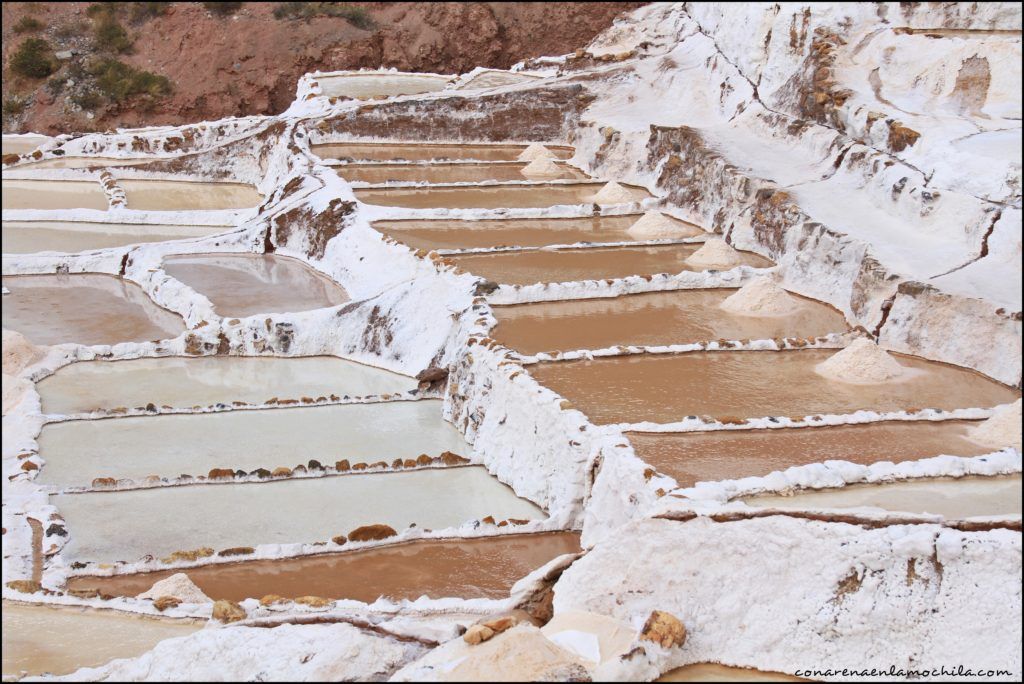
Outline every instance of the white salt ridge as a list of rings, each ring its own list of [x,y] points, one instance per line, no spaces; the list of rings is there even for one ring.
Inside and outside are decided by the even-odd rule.
[[[33,384],[26,379],[17,377],[4,372],[2,376],[2,414],[5,415],[19,404],[28,390]]]
[[[851,344],[822,363],[817,365],[815,369],[817,373],[829,379],[850,384],[878,384],[906,379],[913,371],[900,365],[891,355],[869,339],[862,337],[854,340]]]
[[[535,177],[556,178],[562,175],[562,169],[549,158],[537,158],[525,166],[521,171],[522,175],[529,177]]]
[[[628,229],[627,233],[635,238],[649,239],[678,238],[689,237],[699,234],[699,230],[680,222],[674,221],[660,212],[651,210],[647,212]]]
[[[742,255],[720,238],[711,238],[705,242],[703,246],[696,251],[685,260],[688,265],[703,269],[717,269],[722,270],[732,268],[743,263]]]
[[[177,573],[155,583],[149,590],[138,595],[137,598],[155,600],[161,597],[175,597],[184,603],[206,603],[211,601],[193,581],[184,573]]]
[[[533,161],[545,159],[553,159],[557,156],[543,145],[539,143],[531,143],[518,156],[518,161]]]
[[[615,181],[610,181],[597,192],[592,198],[592,202],[599,204],[615,204],[633,202],[633,196],[630,191]]]
[[[784,289],[777,285],[769,275],[756,278],[720,303],[721,308],[732,313],[746,316],[769,317],[784,316],[791,313],[800,307],[800,302],[793,297]]]
[[[990,418],[968,432],[968,439],[984,445],[999,448],[1011,446],[1020,451],[1022,447],[1022,400],[1019,399],[1011,404],[1004,405],[998,408]]]

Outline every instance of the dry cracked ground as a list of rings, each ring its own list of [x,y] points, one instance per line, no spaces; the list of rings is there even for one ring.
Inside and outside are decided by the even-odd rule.
[[[698,681],[860,678],[1019,680],[1021,675],[1021,6],[1009,3],[623,3],[519,9],[490,4],[299,3],[280,11],[253,3],[112,3],[107,7],[4,4],[4,68],[53,67],[62,96],[5,77],[5,132],[3,139],[3,678],[97,680]],[[14,56],[29,36],[53,36],[77,16],[88,36]],[[266,50],[226,67],[240,47],[219,37],[226,22]],[[91,117],[57,103],[106,87]],[[299,41],[275,43],[282,21]]]

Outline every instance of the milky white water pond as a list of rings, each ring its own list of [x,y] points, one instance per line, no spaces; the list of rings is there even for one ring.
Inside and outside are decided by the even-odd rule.
[[[102,187],[98,182],[86,180],[80,181],[57,180],[15,179],[4,179],[0,184],[2,200],[2,209],[71,209],[80,208],[106,211],[109,205],[107,197]]]
[[[444,89],[451,77],[431,74],[389,73],[371,74],[348,74],[333,76],[321,76],[317,78],[324,96],[333,97],[341,96],[356,99],[376,99],[399,95],[414,94],[436,91]]]
[[[215,210],[242,209],[254,207],[262,201],[262,195],[251,185],[241,183],[119,179],[117,183],[125,191],[128,209],[138,210]]]

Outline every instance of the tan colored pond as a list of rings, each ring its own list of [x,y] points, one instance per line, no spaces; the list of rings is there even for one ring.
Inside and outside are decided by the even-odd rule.
[[[580,551],[579,536],[575,531],[456,540],[423,540],[387,547],[285,560],[258,560],[188,569],[187,574],[209,598],[239,601],[274,594],[288,598],[311,595],[334,599],[351,599],[370,603],[382,596],[395,600],[415,600],[421,596],[500,599],[506,597],[516,581],[558,556]],[[80,577],[69,580],[70,589],[97,589],[102,593],[118,596],[133,596],[146,591],[156,582],[178,571],[164,571],[111,577]]]
[[[261,404],[274,397],[282,399],[298,399],[302,397],[363,396],[405,392],[416,388],[418,383],[414,378],[355,362],[328,356],[282,358],[276,357],[209,356],[148,358],[130,360],[81,362],[66,366],[37,384],[44,413],[71,414],[105,408],[145,406],[150,403],[183,408],[241,401],[252,404]]]
[[[48,251],[74,253],[144,243],[159,242],[211,235],[232,230],[233,226],[193,226],[179,225],[100,223],[53,221],[3,221],[2,226],[2,253],[21,254]]]
[[[544,519],[544,511],[517,495],[480,466],[239,484],[201,485],[128,491],[61,495],[50,498],[68,524],[69,540],[62,553],[67,560],[107,562],[138,559],[147,554],[165,558],[174,551],[210,547],[217,550],[242,546],[326,541],[364,525],[384,524],[401,531],[413,524],[430,529],[441,529],[490,515],[497,519]]]
[[[497,181],[521,181],[534,180],[521,173],[526,164],[519,162],[493,162],[476,164],[469,163],[401,164],[352,164],[336,167],[337,173],[347,181],[377,184],[401,182],[450,183]],[[575,180],[586,179],[588,175],[573,167],[561,163],[561,174],[554,179],[561,180]]]
[[[425,161],[438,160],[516,161],[518,157],[526,148],[526,144],[423,143],[403,142],[360,142],[359,141],[311,145],[311,151],[322,159],[347,159],[363,161]],[[567,159],[573,156],[574,148],[567,146],[545,145],[558,159]]]
[[[331,97],[341,96],[356,99],[379,99],[393,96],[431,92],[445,89],[451,78],[443,75],[408,73],[386,73],[357,73],[328,76],[321,76],[317,78],[324,96]]]
[[[257,206],[263,198],[254,186],[243,183],[123,179],[119,179],[117,183],[125,191],[128,209],[138,210],[217,210],[244,209]]]
[[[338,284],[296,259],[270,254],[197,254],[165,257],[163,264],[165,272],[208,298],[219,315],[226,317],[244,317],[264,313],[301,311],[334,306],[349,301],[348,293]]]
[[[184,330],[184,322],[179,316],[157,306],[139,286],[115,276],[96,274],[60,274],[56,275],[32,275],[3,277],[3,284],[11,293],[2,297],[2,327],[20,332],[35,344],[48,345],[71,342],[87,345],[109,345],[121,342],[136,342],[174,338]]]
[[[32,151],[53,138],[41,135],[3,135],[0,144],[3,155],[16,154],[25,154]]]
[[[545,250],[456,255],[449,258],[466,271],[495,282],[514,285],[619,278],[636,275],[672,274],[696,270],[684,260],[700,248],[700,244],[676,244],[672,245]],[[766,259],[751,253],[743,253],[745,261],[750,266],[763,267],[772,265]]]
[[[592,204],[594,195],[602,188],[604,183],[581,183],[483,186],[471,187],[406,188],[392,188],[382,189],[360,188],[353,189],[357,199],[368,204],[421,209],[436,208],[450,208],[454,209],[477,208],[489,209],[502,208],[541,208],[560,205]],[[632,193],[632,202],[638,202],[651,196],[642,188],[623,185]]]
[[[556,350],[599,349],[619,345],[664,345],[721,339],[764,339],[793,336],[800,337],[818,336],[833,332],[843,332],[848,328],[843,315],[826,304],[799,297],[802,307],[790,315],[774,317],[758,317],[738,315],[718,307],[736,289],[709,289],[637,294],[614,298],[550,302],[496,307],[494,311],[499,323],[490,336],[506,346],[526,354]]]
[[[112,167],[134,166],[161,160],[155,157],[137,158],[120,158],[95,156],[61,156],[19,164],[17,169],[47,169],[84,168],[88,169]]]
[[[1015,401],[1021,393],[973,372],[961,368],[895,354],[901,364],[923,372],[902,382],[876,385],[852,385],[829,380],[816,373],[814,367],[837,352],[827,349],[825,350],[699,352],[678,354],[648,354],[533,365],[528,371],[541,383],[558,392],[597,423],[641,422],[674,422],[689,416],[707,415],[724,420],[771,416],[802,417],[815,414],[845,414],[860,410],[895,411],[922,408],[948,409],[993,406]]]
[[[856,425],[780,429],[736,430],[684,433],[626,433],[638,456],[659,471],[675,478],[681,487],[688,487],[698,482],[761,476],[790,467],[833,460],[842,460],[865,465],[883,461],[896,463],[941,455],[972,456],[988,453],[993,450],[966,439],[968,430],[977,424],[971,421],[913,422],[886,422]]]
[[[2,195],[2,209],[38,209],[42,210],[57,209],[92,209],[107,212],[109,204],[107,197],[101,185],[94,181],[3,179],[0,183],[0,195]]]
[[[4,601],[2,613],[3,631],[3,675],[5,679],[22,675],[67,675],[83,667],[98,667],[114,659],[136,657],[150,650],[165,639],[187,636],[202,628],[202,623],[186,620],[161,619],[80,608],[23,605]]]
[[[712,663],[700,663],[684,666],[667,672],[654,681],[659,682],[779,682],[812,681],[782,673],[764,671],[747,668],[729,666]]]

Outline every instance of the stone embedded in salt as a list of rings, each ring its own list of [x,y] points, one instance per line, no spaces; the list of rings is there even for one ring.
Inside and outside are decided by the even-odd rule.
[[[998,407],[990,418],[968,432],[968,436],[972,441],[995,448],[1015,447],[1019,452],[1022,448],[1022,400],[1018,398],[1015,402]]]
[[[557,156],[546,147],[539,143],[531,143],[518,156],[518,161],[533,161],[541,159],[553,159]]]
[[[155,599],[167,596],[174,597],[185,603],[206,603],[211,601],[191,579],[184,573],[176,573],[155,583],[149,590],[138,595],[139,599]]]
[[[626,188],[614,181],[610,181],[597,192],[592,198],[592,202],[598,204],[615,204],[631,202],[634,200],[632,193]]]
[[[562,170],[559,166],[549,159],[541,158],[531,162],[521,169],[522,175],[529,177],[540,177],[551,178],[561,176]]]
[[[723,240],[719,238],[711,238],[706,241],[701,248],[685,259],[685,263],[691,266],[702,269],[729,269],[742,264],[743,260],[742,254],[729,245]]]
[[[862,337],[855,340],[845,348],[816,366],[816,372],[829,379],[850,384],[881,384],[886,382],[902,380],[913,371],[899,364],[893,357],[871,340]]]
[[[700,228],[672,219],[657,211],[652,211],[647,212],[628,229],[627,233],[634,238],[647,239],[676,238],[691,237],[703,233]]]
[[[738,315],[767,317],[787,315],[800,307],[800,303],[784,289],[777,285],[770,276],[760,276],[745,285],[720,303],[720,308]]]

